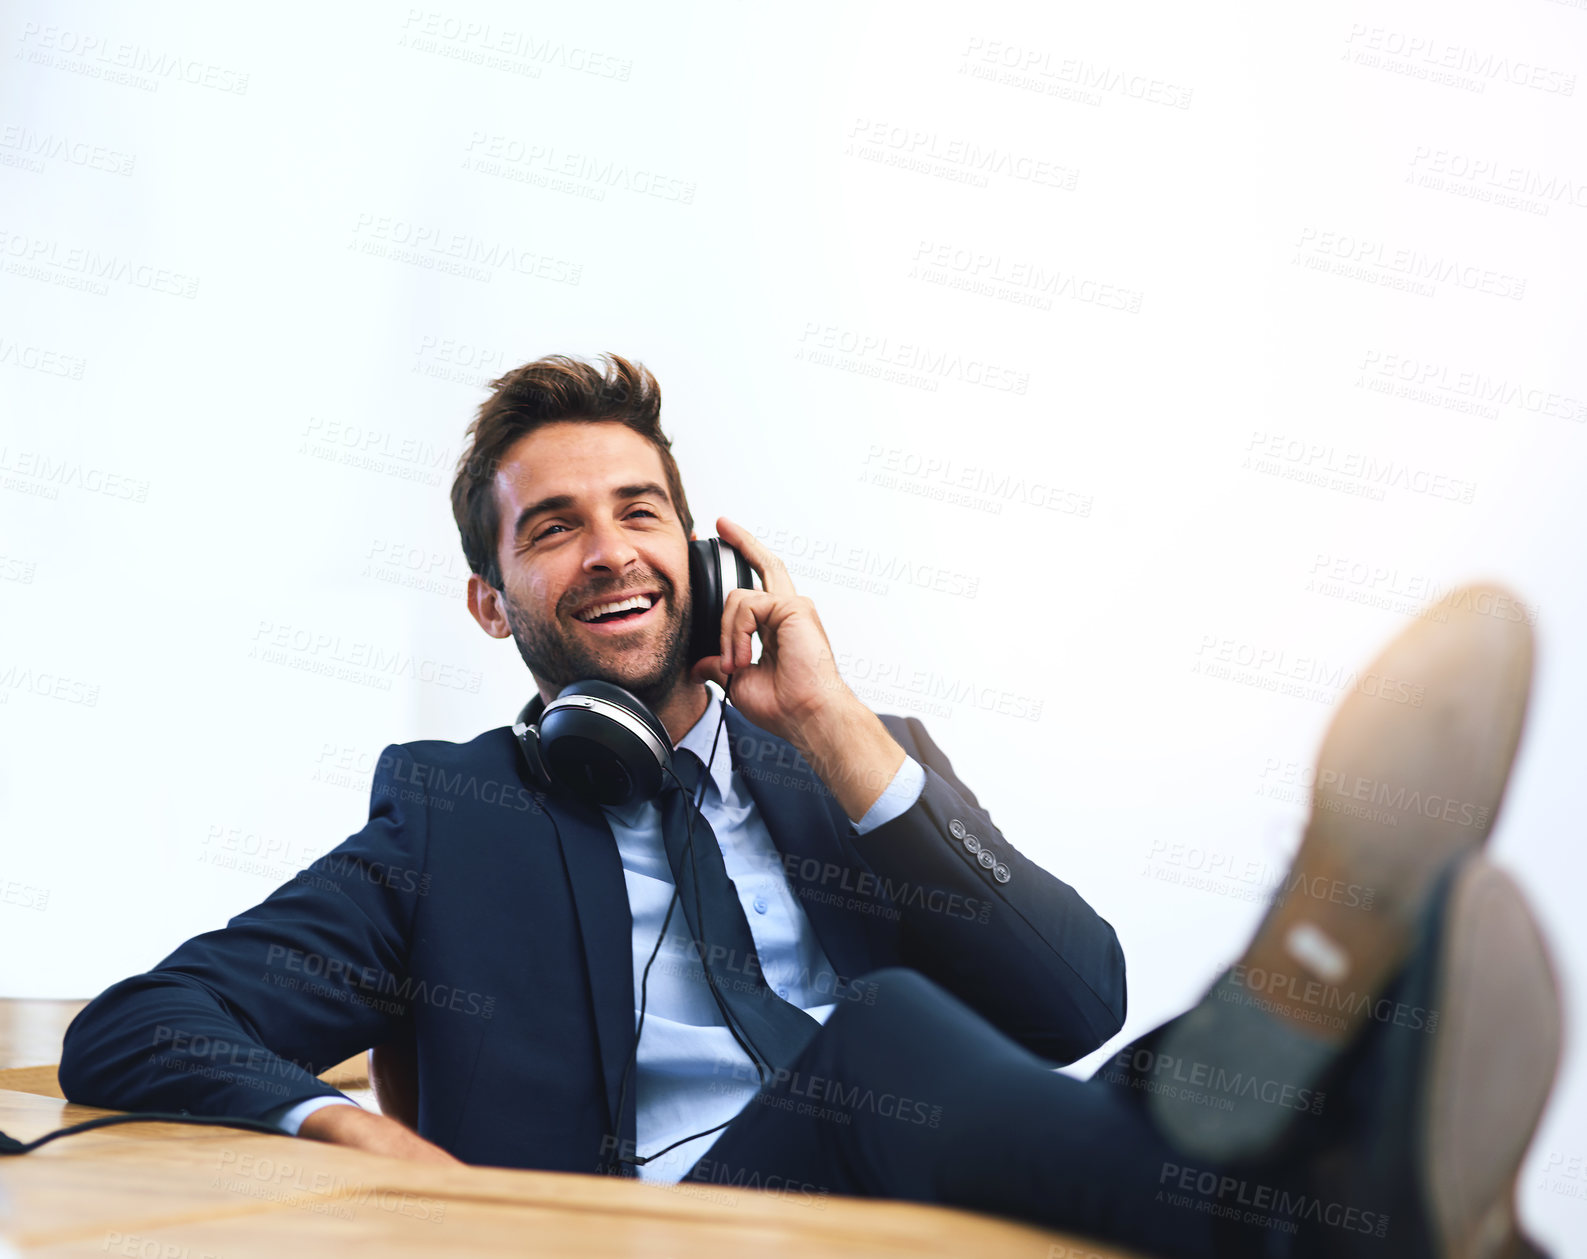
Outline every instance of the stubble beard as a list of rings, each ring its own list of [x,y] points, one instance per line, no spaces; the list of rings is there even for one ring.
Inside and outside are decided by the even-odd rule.
[[[520,655],[533,674],[559,691],[571,682],[595,678],[624,687],[654,711],[663,705],[684,677],[692,617],[687,602],[676,597],[676,587],[659,572],[654,583],[661,586],[666,619],[661,630],[659,647],[647,650],[612,646],[606,648],[578,637],[579,631],[565,627],[554,609],[545,612],[543,603],[534,609],[520,603],[506,589],[502,592],[509,627]],[[588,596],[563,602],[583,605]]]

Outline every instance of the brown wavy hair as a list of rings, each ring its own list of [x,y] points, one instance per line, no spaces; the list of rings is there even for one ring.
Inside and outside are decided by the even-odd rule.
[[[662,392],[653,374],[641,364],[607,352],[600,356],[600,366],[567,355],[549,355],[518,367],[490,383],[491,393],[468,428],[451,489],[452,510],[469,568],[497,591],[503,586],[497,546],[501,522],[493,483],[496,470],[518,439],[553,422],[621,422],[656,447],[664,469],[667,488],[687,536],[694,524],[670,443],[658,424]]]

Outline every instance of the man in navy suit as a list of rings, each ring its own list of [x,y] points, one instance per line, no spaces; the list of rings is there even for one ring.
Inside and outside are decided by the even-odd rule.
[[[270,1120],[288,1132],[410,1158],[741,1184],[803,1196],[846,1193],[957,1203],[1187,1256],[1270,1245],[1284,1221],[1257,1227],[1190,1200],[1252,1164],[1284,1191],[1317,1195],[1316,1161],[1350,1141],[1389,1146],[1366,1118],[1292,1135],[1293,1115],[1233,1104],[1233,1136],[1162,1100],[1163,1045],[1215,1061],[1231,1016],[1242,1041],[1270,1046],[1268,1075],[1310,1098],[1333,1071],[1371,1082],[1423,1054],[1374,1027],[1316,1042],[1298,1000],[1267,993],[1267,1012],[1230,1016],[1211,1001],[1138,1044],[1109,1078],[1080,1082],[1051,1070],[1102,1046],[1125,1020],[1125,963],[1114,931],[1072,888],[1025,858],[1004,838],[918,721],[872,714],[842,682],[819,617],[775,555],[726,517],[717,529],[754,566],[764,589],[728,593],[717,654],[688,669],[691,513],[659,419],[659,392],[649,372],[610,355],[604,369],[555,355],[503,376],[473,423],[452,496],[469,566],[468,609],[488,635],[513,638],[545,701],[580,678],[613,681],[647,703],[678,750],[706,766],[701,803],[755,944],[722,964],[810,1018],[812,1037],[789,1068],[764,1081],[727,1027],[677,915],[658,806],[602,807],[537,787],[507,726],[463,744],[424,740],[385,748],[375,770],[368,824],[265,901],[99,996],[69,1028],[59,1078],[72,1101]],[[1402,962],[1373,979],[1372,999],[1428,1000],[1444,990],[1451,925],[1487,871],[1454,877],[1446,860],[1403,889]],[[415,1063],[415,1126],[352,1105],[315,1073],[374,1045]],[[1289,967],[1316,972],[1353,944],[1348,925],[1295,953]],[[1516,963],[1510,985],[1540,972],[1530,956]],[[1297,1232],[1327,1250],[1338,1238],[1322,1229]],[[1507,772],[1514,745],[1483,753]]]

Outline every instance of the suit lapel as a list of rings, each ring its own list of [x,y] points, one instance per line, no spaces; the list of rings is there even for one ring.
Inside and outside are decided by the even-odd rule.
[[[851,976],[871,969],[873,950],[860,915],[843,912],[842,903],[854,889],[858,870],[865,869],[842,838],[848,832],[848,821],[815,773],[790,743],[750,723],[737,709],[727,705],[727,721],[734,766],[746,786],[775,845],[788,859],[782,868],[828,958],[839,971]]]
[[[616,842],[601,810],[559,793],[546,796],[545,807],[555,826],[574,899],[575,911],[586,959],[592,1003],[606,1089],[606,1109],[614,1132],[626,1141],[633,1141],[636,1085],[631,1077],[621,1117],[615,1113],[624,1068],[634,1045],[634,1002],[632,921],[624,873]]]

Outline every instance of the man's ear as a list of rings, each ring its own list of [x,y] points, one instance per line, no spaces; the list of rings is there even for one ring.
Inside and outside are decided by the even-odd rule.
[[[479,574],[471,574],[468,580],[467,600],[470,613],[485,632],[496,639],[510,637],[511,631],[506,616],[502,592],[492,588]]]

